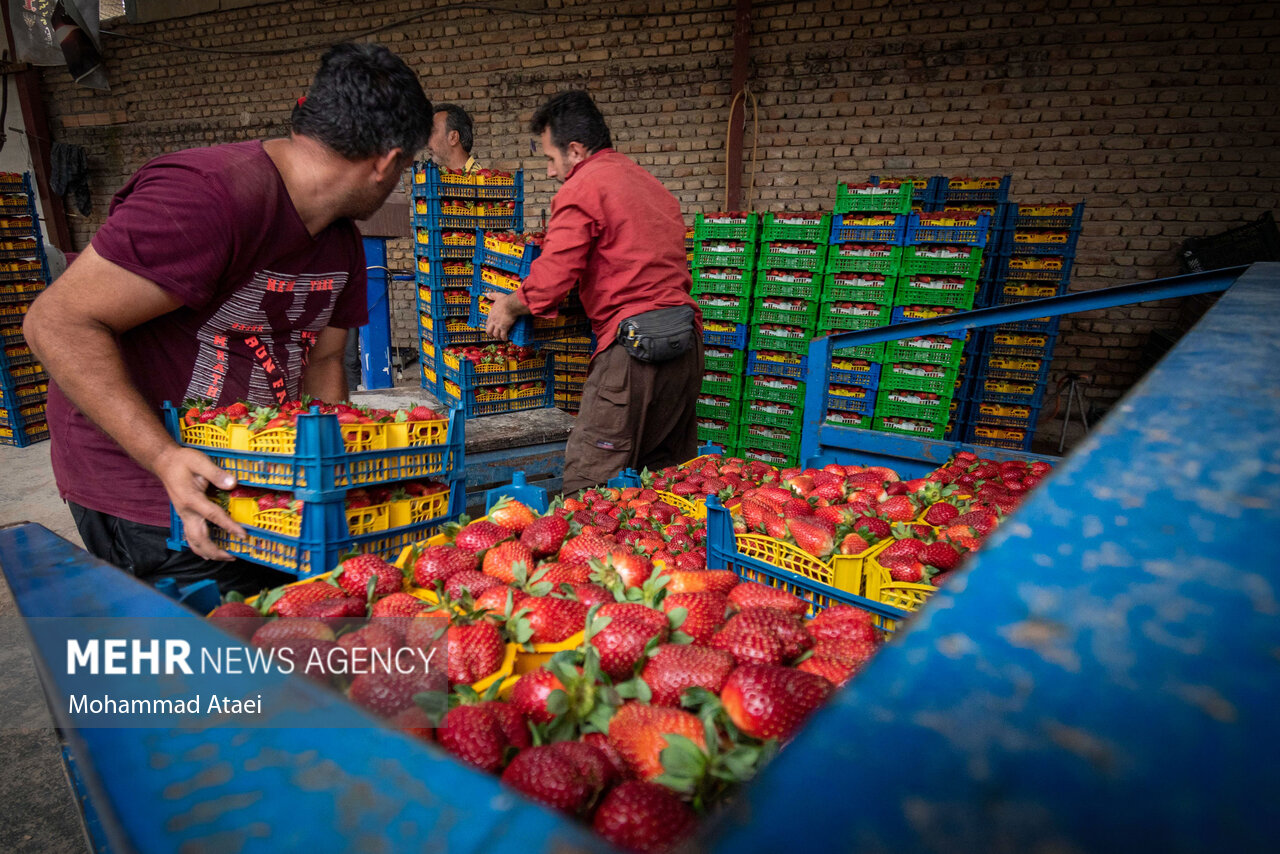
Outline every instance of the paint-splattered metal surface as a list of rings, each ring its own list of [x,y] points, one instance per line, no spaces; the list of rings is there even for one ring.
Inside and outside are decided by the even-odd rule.
[[[958,583],[936,596],[914,625],[877,657],[851,688],[838,696],[743,796],[714,839],[715,852],[783,851],[801,844],[825,851],[902,852],[1275,851],[1274,802],[1280,793],[1275,730],[1280,688],[1280,263],[1254,266],[996,535]]]

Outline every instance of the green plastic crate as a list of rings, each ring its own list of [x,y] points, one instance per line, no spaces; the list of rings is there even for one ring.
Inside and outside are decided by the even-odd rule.
[[[935,393],[941,395],[950,395],[954,393],[959,366],[943,366],[917,362],[895,362],[885,361],[881,370],[880,389],[905,389]]]
[[[745,378],[741,373],[730,373],[705,370],[700,393],[729,398],[741,399]]]
[[[808,353],[809,345],[814,335],[813,330],[794,328],[803,334],[783,336],[769,334],[758,327],[753,327],[750,334],[748,349],[753,350],[777,350],[798,353],[804,355]]]
[[[692,291],[695,295],[701,292],[720,293],[733,293],[749,296],[753,285],[754,275],[752,270],[729,267],[713,267],[691,269]]]
[[[697,298],[704,320],[719,320],[728,322],[745,324],[748,320],[752,306],[750,299],[745,296],[730,294],[700,294]]]
[[[838,410],[828,410],[825,424],[849,427],[860,429],[872,429],[873,416],[861,413],[857,413]]]
[[[824,300],[818,315],[819,328],[848,330],[873,328],[886,325],[890,322],[892,311],[891,305],[867,304],[856,304],[851,308],[841,304],[849,301],[830,301]]]
[[[795,269],[818,272],[824,270],[827,251],[827,243],[811,243],[804,252],[776,251],[770,248],[788,241],[775,241],[771,243],[761,243],[757,268],[764,269]]]
[[[741,408],[741,423],[758,423],[787,428],[799,433],[803,426],[803,411],[802,407],[788,405],[780,402],[759,400],[761,401],[744,401]]]
[[[881,389],[878,394],[875,406],[875,416],[880,417],[898,417],[944,424],[949,420],[954,410],[954,401],[950,395],[940,395],[933,401],[926,399],[930,393],[919,392],[903,389]]]
[[[801,434],[788,428],[756,423],[743,423],[739,428],[737,443],[739,447],[771,451],[787,455],[792,461],[799,456],[801,438]]]
[[[747,400],[763,400],[786,403],[799,408],[804,407],[805,383],[788,378],[766,375],[748,377],[742,387],[742,397]]]
[[[779,468],[794,467],[797,463],[797,457],[766,449],[743,447],[738,454],[745,459],[763,462]]]
[[[755,240],[759,216],[756,212],[746,213],[745,218],[739,222],[719,223],[709,222],[707,214],[699,214],[695,215],[694,236],[694,241],[700,241],[707,238],[729,238],[747,240]]]
[[[693,264],[694,268],[717,267],[730,267],[745,270],[754,270],[756,265],[755,260],[755,243],[746,242],[741,248],[726,249],[729,239],[714,238],[704,241],[699,241],[694,248]]]
[[[885,212],[903,214],[910,212],[914,187],[908,183],[902,184],[897,190],[871,189],[871,185],[854,185],[855,189],[850,189],[849,185],[842,182],[838,186],[834,210],[835,214],[869,211]]]
[[[754,324],[771,323],[802,327],[811,330],[815,327],[819,304],[817,300],[803,300],[798,297],[770,295],[762,297],[758,295],[754,301],[751,318]],[[783,304],[791,307],[784,308]]]
[[[905,276],[928,275],[958,276],[962,278],[977,278],[980,274],[982,263],[983,251],[982,247],[949,247],[941,245],[906,246],[902,262],[902,272]],[[939,254],[945,257],[931,257]]]
[[[728,373],[744,374],[746,362],[746,351],[727,348],[722,346],[706,345],[704,349],[704,369],[708,371],[722,371]]]
[[[700,418],[697,425],[697,435],[700,442],[712,441],[727,447],[737,447],[737,437],[739,430],[739,425],[737,421],[720,419]]]
[[[833,357],[844,357],[867,360],[878,364],[883,361],[885,348],[883,343],[876,344],[841,347],[832,351]]]
[[[874,303],[878,305],[892,305],[898,280],[895,276],[884,276],[882,281],[878,278],[883,274],[869,273],[861,273],[858,279],[837,279],[834,274],[828,273],[823,276],[822,293],[822,302],[844,301]]]
[[[900,419],[894,416],[877,416],[873,420],[873,429],[877,431],[913,436],[919,438],[944,439],[947,431],[947,422],[937,424],[927,421],[919,421],[908,419]]]
[[[898,305],[943,305],[969,309],[973,307],[977,290],[977,280],[949,276],[921,275],[909,277],[904,275],[898,279],[893,301]],[[963,283],[957,288],[956,283]]]
[[[878,273],[888,276],[895,276],[900,273],[904,247],[881,244],[855,243],[844,243],[830,246],[828,250],[825,269],[830,272],[865,272]]]
[[[918,337],[885,342],[885,360],[893,362],[903,361],[910,362],[922,362],[946,366],[959,366],[964,355],[966,339],[953,339],[946,336],[920,336]]]
[[[764,214],[761,237],[761,242],[776,240],[808,241],[826,243],[830,234],[830,214],[793,214],[768,212]]]
[[[814,271],[759,269],[756,273],[754,292],[756,298],[773,295],[798,297],[804,299],[819,299],[822,291],[822,275]]]
[[[706,393],[701,392],[695,406],[695,416],[713,418],[719,420],[732,420],[737,419],[741,401],[723,396],[714,396]],[[716,401],[717,397],[725,399]]]

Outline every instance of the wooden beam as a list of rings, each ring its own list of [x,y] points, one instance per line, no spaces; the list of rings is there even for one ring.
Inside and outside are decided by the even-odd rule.
[[[728,170],[726,202],[726,209],[735,210],[740,206],[742,191],[742,170],[746,107],[745,97],[737,97],[743,93],[747,79],[751,30],[751,0],[736,0],[736,14],[734,30],[734,47],[731,84],[731,99],[733,106],[729,120],[728,143]]]
[[[54,193],[49,184],[52,168],[51,154],[52,136],[40,86],[39,72],[29,66],[13,75],[22,109],[24,128],[32,161],[33,173],[41,202],[47,240],[63,252],[75,251],[62,198]],[[0,3],[0,9],[5,25],[10,57],[16,55],[12,34],[13,26],[8,3]]]

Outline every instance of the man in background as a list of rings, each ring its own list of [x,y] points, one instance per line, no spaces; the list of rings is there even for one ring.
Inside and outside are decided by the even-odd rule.
[[[447,103],[436,106],[433,118],[432,130],[427,145],[433,162],[441,168],[471,174],[478,172],[481,167],[471,153],[474,141],[474,129],[472,119],[464,109],[456,104]]]

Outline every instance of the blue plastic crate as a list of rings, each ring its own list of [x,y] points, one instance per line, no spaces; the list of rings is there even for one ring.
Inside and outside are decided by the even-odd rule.
[[[969,392],[970,399],[975,402],[988,401],[1038,407],[1042,405],[1045,396],[1046,384],[988,376],[980,374],[974,376]]]
[[[1031,232],[1006,232],[1007,236],[1003,254],[1007,256],[1054,256],[1062,258],[1065,266],[1069,267],[1075,258],[1079,232],[1068,232],[1066,242],[1036,241],[1018,241],[1015,236],[1020,233],[1031,234]],[[1060,236],[1063,232],[1052,232]]]
[[[526,246],[523,256],[519,258],[503,253],[490,250],[478,244],[474,262],[478,266],[489,266],[511,274],[522,279],[529,274],[533,260],[540,254],[541,247],[532,245]]]
[[[1005,255],[1000,258],[993,269],[992,281],[1002,283],[1013,281],[1048,284],[1064,287],[1069,283],[1074,258],[1063,258],[1060,268],[1048,268],[1041,266],[1036,268],[1020,267],[1017,259],[1042,258],[1047,256],[1026,255],[1022,256]]]
[[[939,243],[980,247],[985,247],[989,235],[990,217],[985,214],[979,216],[974,224],[968,225],[937,225],[920,222],[920,214],[913,214],[909,217],[904,239],[907,245],[923,243]]]
[[[863,386],[849,386],[860,390],[865,393],[860,395],[838,394],[832,393],[829,385],[826,400],[828,410],[835,410],[853,412],[868,415],[873,415],[878,391],[874,388],[870,388]]]
[[[554,360],[542,357],[531,360],[540,364],[513,370],[490,370],[488,365],[483,371],[468,360],[461,359],[455,367],[450,359],[442,359],[438,366],[440,375],[458,385],[462,391],[471,391],[486,386],[511,386],[532,382],[552,382],[554,378]]]
[[[1035,383],[1043,383],[1047,378],[1051,367],[1052,359],[1051,354],[1040,357],[1021,357],[1005,356],[984,352],[978,364],[978,379],[990,377],[1018,380]]]
[[[517,202],[515,207],[506,212],[494,212],[491,208],[493,202],[430,198],[415,200],[412,222],[415,227],[440,228],[447,230],[468,230],[479,229],[501,231],[518,230],[523,224],[522,205]],[[419,207],[427,207],[427,213],[418,213]]]
[[[927,318],[907,316],[906,311],[907,306],[895,306],[891,313],[891,324],[898,324],[917,321]],[[932,335],[943,335],[955,339],[962,339],[966,337],[968,330],[961,329],[959,330],[938,330],[928,333]],[[954,313],[960,313],[958,309],[954,311],[941,312],[942,315]],[[936,307],[951,309],[951,306],[940,306]]]
[[[463,414],[458,408],[449,412],[444,443],[352,452],[347,451],[337,417],[331,414],[322,414],[315,408],[297,417],[295,451],[291,454],[233,450],[229,447],[183,441],[179,410],[167,401],[163,406],[164,423],[168,431],[180,444],[198,448],[235,477],[240,485],[292,491],[304,501],[321,501],[342,497],[347,489],[359,486],[372,486],[410,479],[445,479],[464,468]]]
[[[451,319],[466,320],[471,312],[471,304],[468,290],[468,298],[466,302],[446,301],[446,289],[436,289],[419,286],[418,299],[419,312],[431,316],[433,320],[440,321]],[[453,289],[452,293],[459,293],[459,289]]]
[[[981,447],[988,447],[1019,451],[1030,451],[1035,433],[1034,429],[1023,429],[984,425],[975,423],[968,426],[965,439],[967,443]]]
[[[913,176],[871,175],[869,179],[871,183],[893,182],[902,183],[910,180],[913,185],[912,206],[926,209],[930,206],[941,201],[943,191],[946,181],[945,176]]]
[[[306,502],[303,509],[300,534],[297,538],[245,524],[248,540],[235,538],[215,526],[209,526],[213,541],[235,556],[304,578],[326,573],[338,567],[344,555],[352,551],[375,554],[390,562],[395,561],[407,546],[431,536],[440,526],[459,517],[465,505],[465,480],[458,478],[451,481],[445,513],[404,527],[355,535],[351,535],[342,498],[321,502]],[[186,543],[182,522],[171,507],[170,546],[180,548]]]
[[[523,170],[516,170],[510,184],[500,183],[471,183],[477,179],[469,175],[467,184],[454,180],[447,180],[433,161],[415,162],[411,195],[416,199],[444,198],[476,200],[513,200],[522,203],[524,195]]]
[[[455,260],[471,262],[475,254],[475,243],[457,244],[445,244],[443,236],[444,232],[464,232],[468,229],[442,229],[438,227],[419,226],[415,231],[414,254],[416,258],[425,259],[430,262],[439,263],[449,260]]]
[[[869,362],[854,370],[839,369],[835,367],[833,361],[833,366],[828,369],[828,383],[858,386],[874,389],[879,387],[881,364]]]
[[[484,391],[483,387],[470,391],[453,391],[458,387],[442,376],[439,385],[442,402],[461,407],[464,417],[469,418],[552,407],[554,399],[553,383],[549,378],[542,393],[517,397],[507,397],[500,399],[489,399],[490,393]]]
[[[788,361],[780,361],[776,359],[765,359],[758,356],[759,351],[748,351],[747,368],[746,372],[747,376],[755,376],[766,375],[800,379],[804,379],[807,368],[808,356],[788,352],[776,351],[766,351]]]
[[[969,179],[940,176],[938,201],[942,203],[952,202],[957,203],[989,202],[996,203],[1007,202],[1011,185],[1011,175],[1005,175],[994,181],[988,181],[988,187],[952,186],[961,182],[973,182]]]
[[[12,427],[6,426],[0,427],[0,445],[7,445],[19,447],[26,447],[44,440],[49,439],[47,421],[40,420],[20,427]]]
[[[733,349],[745,349],[747,344],[748,326],[744,324],[735,324],[735,332],[719,332],[707,330],[704,321],[703,341],[707,344],[723,346]]]
[[[830,244],[835,244],[847,242],[876,243],[890,245],[903,245],[908,219],[907,215],[895,215],[893,225],[862,225],[846,224],[847,221],[867,218],[865,214],[839,214],[832,217]]]
[[[1079,230],[1082,225],[1085,203],[1081,202],[1074,205],[1020,205],[1015,203],[1010,205],[1005,227],[1012,229],[1052,229]]]

